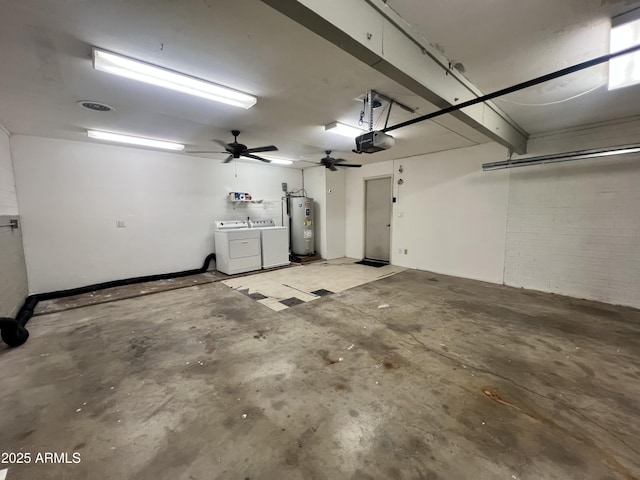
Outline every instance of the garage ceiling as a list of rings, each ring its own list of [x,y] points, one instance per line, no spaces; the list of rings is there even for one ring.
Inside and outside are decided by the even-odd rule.
[[[464,64],[466,76],[484,92],[488,93],[609,53],[610,18],[640,7],[638,0],[487,0],[470,2],[462,0],[431,0],[427,9],[419,0],[387,0],[387,4],[405,19],[411,19],[411,25],[450,59]],[[611,92],[607,89],[608,63],[512,94],[496,101],[497,105],[514,119],[530,134],[534,134],[631,116],[640,115],[640,106],[631,99],[640,98],[640,85]],[[588,93],[569,101],[561,101],[584,93]],[[543,105],[551,102],[563,102],[550,105]]]
[[[88,141],[84,132],[90,128],[178,141],[194,148],[215,147],[211,139],[231,140],[230,129],[241,129],[241,140],[249,146],[275,143],[280,149],[279,156],[300,161],[293,165],[304,168],[330,148],[338,156],[365,163],[468,146],[489,141],[486,137],[451,116],[393,131],[398,143],[392,150],[369,156],[351,154],[354,141],[325,132],[323,126],[336,120],[357,125],[361,104],[353,100],[373,88],[425,114],[437,108],[258,0],[207,0],[188,2],[145,0],[114,0],[109,2],[12,0],[0,0],[0,122],[12,133]],[[609,16],[640,6],[640,1],[572,0],[496,0],[477,2],[454,0],[423,2],[416,0],[390,0],[386,3],[404,18],[411,18],[411,27],[451,59],[464,65],[467,77],[486,93],[608,52]],[[638,86],[611,92],[606,89],[607,67],[602,66],[514,94],[495,102],[528,133],[538,133],[640,114]],[[94,71],[90,62],[92,45],[239,89],[257,96],[259,104],[248,110],[213,103]],[[78,100],[95,100],[115,107],[116,112],[96,113],[77,106]],[[410,119],[413,115],[393,107],[390,124]],[[521,106],[559,101],[589,90],[594,90],[574,100],[549,106]],[[379,127],[385,122],[379,112],[375,112]]]

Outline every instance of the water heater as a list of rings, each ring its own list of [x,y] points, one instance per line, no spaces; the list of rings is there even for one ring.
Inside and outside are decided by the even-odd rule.
[[[291,247],[293,255],[312,255],[315,253],[314,240],[313,199],[308,197],[299,197],[289,196],[289,212],[291,224],[290,232],[291,236]]]

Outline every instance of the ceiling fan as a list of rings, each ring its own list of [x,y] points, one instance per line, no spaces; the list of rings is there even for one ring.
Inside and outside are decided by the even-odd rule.
[[[229,153],[229,156],[225,159],[223,163],[228,163],[233,159],[237,159],[241,157],[245,157],[257,160],[267,163],[271,163],[271,160],[253,154],[255,153],[273,151],[278,151],[277,147],[273,145],[251,148],[249,148],[245,145],[237,142],[237,138],[240,134],[240,130],[232,130],[231,132],[234,137],[234,141],[230,143],[226,143],[220,140],[213,140],[223,147],[226,151],[188,151],[188,153]]]
[[[325,150],[326,156],[322,158],[318,164],[324,166],[332,171],[337,171],[337,167],[351,167],[358,168],[363,165],[355,164],[341,163],[347,160],[340,158],[334,158],[330,156],[332,150]]]

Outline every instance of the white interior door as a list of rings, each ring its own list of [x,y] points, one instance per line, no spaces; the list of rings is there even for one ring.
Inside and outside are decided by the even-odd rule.
[[[390,231],[392,200],[392,190],[391,177],[385,177],[374,179],[366,180],[365,187],[365,258],[375,260],[386,261],[390,261]]]

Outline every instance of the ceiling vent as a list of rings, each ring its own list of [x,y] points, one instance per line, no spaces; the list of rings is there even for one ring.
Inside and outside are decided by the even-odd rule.
[[[110,106],[103,103],[92,101],[77,101],[78,105],[91,110],[101,112],[110,112],[116,110]]]

